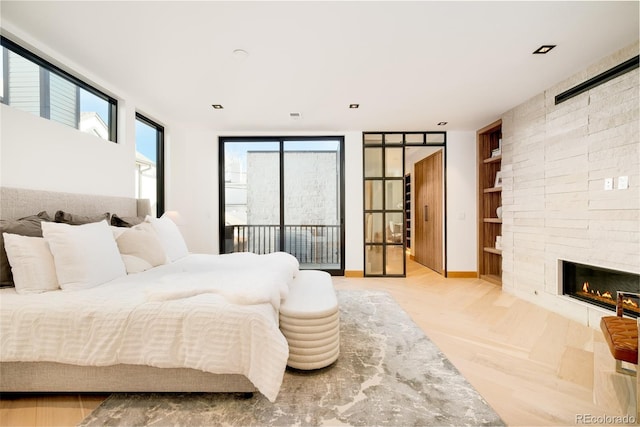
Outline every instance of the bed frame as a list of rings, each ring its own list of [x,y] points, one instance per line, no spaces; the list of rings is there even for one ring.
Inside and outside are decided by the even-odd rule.
[[[81,366],[48,362],[0,362],[0,392],[178,392],[232,392],[251,393],[256,391],[255,387],[245,376],[238,374],[215,374],[188,368],[159,368],[137,365],[117,365],[100,367],[90,366]],[[89,195],[0,187],[0,219],[15,219],[47,211],[52,218],[57,210],[61,210],[80,215],[94,215],[106,212],[115,213],[121,216],[143,216],[150,213],[149,201],[123,197]]]

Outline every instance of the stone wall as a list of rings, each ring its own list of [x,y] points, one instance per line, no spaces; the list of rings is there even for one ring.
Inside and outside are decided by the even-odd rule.
[[[591,323],[602,314],[601,310],[589,307],[559,295],[558,260],[562,259],[636,273],[640,271],[640,149],[639,126],[639,73],[636,69],[555,106],[556,95],[637,55],[639,46],[635,43],[505,113],[502,118],[503,226],[503,289],[586,323]],[[620,175],[629,177],[629,188],[624,190],[617,188]],[[605,178],[614,178],[614,190],[604,190]]]
[[[285,222],[289,225],[339,225],[339,220],[339,167],[338,153],[329,151],[325,152],[315,151],[289,151],[284,153],[285,197]],[[279,152],[247,152],[247,216],[249,224],[279,224],[280,219],[279,198],[273,195],[278,193],[279,183]]]

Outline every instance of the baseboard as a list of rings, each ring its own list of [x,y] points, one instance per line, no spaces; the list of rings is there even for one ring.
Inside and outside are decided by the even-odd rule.
[[[345,270],[344,274],[344,278],[345,277],[359,278],[364,277],[364,272],[359,270]]]
[[[450,278],[477,278],[478,276],[477,272],[473,271],[448,271],[447,273],[447,277]]]

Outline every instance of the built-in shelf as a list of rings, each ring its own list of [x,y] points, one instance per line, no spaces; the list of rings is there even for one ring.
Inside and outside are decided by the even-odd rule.
[[[495,247],[485,247],[483,248],[484,252],[492,253],[493,254],[500,255],[502,254],[502,250],[494,248]]]
[[[502,219],[500,218],[484,218],[483,222],[488,223],[502,224]]]
[[[487,164],[497,162],[501,162],[502,158],[501,154],[500,156],[490,157],[492,158],[487,158],[483,160],[483,163]]]
[[[485,193],[489,193],[500,192],[502,191],[502,187],[489,187],[491,188],[486,188],[482,191]]]
[[[477,161],[478,169],[478,269],[479,277],[492,283],[501,285],[502,267],[502,251],[496,248],[498,237],[502,235],[502,219],[497,217],[497,210],[502,204],[502,187],[495,185],[501,181],[497,178],[502,166],[502,155],[491,156],[501,148],[501,120],[477,131],[478,157]]]

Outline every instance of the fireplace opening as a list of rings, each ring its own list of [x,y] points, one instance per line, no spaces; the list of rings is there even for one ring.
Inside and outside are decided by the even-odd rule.
[[[640,293],[640,275],[636,274],[565,261],[562,261],[562,282],[563,294],[610,310],[615,311],[616,307],[617,291],[624,291]],[[624,299],[624,313],[636,319],[640,314],[640,310],[637,299]]]

